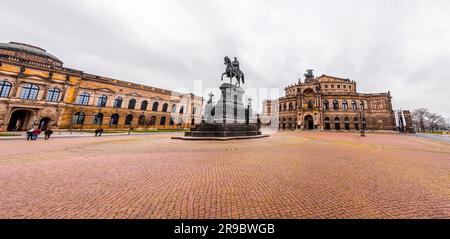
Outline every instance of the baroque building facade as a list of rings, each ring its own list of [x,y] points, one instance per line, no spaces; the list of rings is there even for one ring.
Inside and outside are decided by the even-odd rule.
[[[267,100],[263,102],[263,112],[262,117],[267,122],[275,117],[278,121],[278,128],[284,130],[292,130],[296,129],[307,130],[327,130],[350,131],[361,130],[361,128],[368,130],[398,130],[399,124],[396,120],[396,115],[393,110],[390,92],[382,93],[357,93],[357,82],[346,79],[325,75],[318,77],[314,77],[312,70],[308,70],[303,83],[300,79],[297,84],[291,85],[285,88],[285,96],[275,100]],[[404,131],[411,131],[412,127],[410,111],[403,111]]]
[[[201,122],[201,113],[203,98],[190,94],[184,94],[154,87],[103,77],[64,67],[63,62],[42,48],[25,44],[13,42],[9,43],[0,43],[0,131],[23,131],[35,126],[44,130],[50,127],[58,129],[93,129],[101,127],[105,129],[174,128],[188,128],[193,124]]]

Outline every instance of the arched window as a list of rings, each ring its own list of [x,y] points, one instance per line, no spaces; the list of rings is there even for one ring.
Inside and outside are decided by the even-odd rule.
[[[141,125],[145,125],[145,116],[144,115],[140,115],[139,117],[138,124]]]
[[[347,117],[345,117],[344,120],[344,126],[345,130],[350,130],[350,119]]]
[[[325,125],[325,130],[330,130],[331,129],[330,122],[330,118],[328,117],[327,116],[324,120],[324,125],[325,123],[324,127]]]
[[[87,92],[82,92],[84,93],[81,93],[78,97],[76,101],[76,104],[83,105],[88,105],[90,96]]]
[[[337,100],[334,100],[333,103],[333,109],[336,109],[334,110],[339,109],[339,104]]]
[[[335,117],[334,122],[335,126],[335,130],[340,130],[340,121],[339,117]]]
[[[96,125],[101,125],[103,120],[104,115],[101,113],[99,113],[95,115],[93,120],[93,124]]]
[[[360,103],[360,107],[363,111],[365,108],[365,106],[363,101],[361,101]]]
[[[170,120],[169,125],[172,126],[174,125],[174,118],[172,117],[170,117]]]
[[[353,99],[351,103],[352,107],[352,110],[357,110],[357,105],[355,101]]]
[[[174,105],[172,107],[172,113],[176,113],[177,107],[178,106]]]
[[[156,119],[157,121],[156,116],[152,116],[150,120],[150,125],[152,126],[156,125]]]
[[[39,92],[39,88],[37,85],[31,84],[25,84],[24,86],[23,84],[22,90],[20,96],[21,99],[32,100],[36,100]]]
[[[106,95],[101,95],[103,96],[99,96],[98,99],[97,106],[100,107],[106,107],[107,102],[108,98]]]
[[[310,88],[306,88],[308,89],[305,89],[303,93],[306,95],[309,95],[314,94],[314,90]]]
[[[156,112],[157,110],[158,112],[159,103],[158,102],[154,102],[152,107],[152,111]]]
[[[283,110],[286,111],[287,109],[287,107],[285,103],[283,106]]]
[[[135,99],[131,99],[129,102],[128,107],[128,109],[135,109],[136,104],[136,100]]]
[[[143,102],[142,100],[141,106],[141,110],[145,110],[143,111],[147,110],[148,102],[149,101],[144,100]]]
[[[125,125],[131,125],[133,120],[133,115],[127,115],[125,119]]]
[[[123,101],[122,97],[119,96],[115,98],[113,107],[116,108],[120,108],[122,107],[122,103]]]
[[[49,89],[47,96],[47,101],[54,102],[55,102],[59,101],[60,91],[60,90],[56,88],[53,88]]]
[[[164,115],[162,118],[161,116],[160,123],[161,126],[165,125],[166,119],[166,118]]]
[[[292,111],[293,109],[293,107],[292,103],[289,103],[289,111]]]
[[[328,100],[324,100],[323,102],[323,106],[324,110],[328,110],[329,108],[329,101]]]
[[[345,99],[342,103],[342,106],[343,110],[348,110],[348,104],[346,100]]]
[[[354,120],[354,126],[355,130],[359,130],[359,121],[357,117],[356,117],[352,120]]]
[[[0,97],[8,97],[10,92],[10,90],[12,86],[12,84],[7,81],[2,81],[0,84]]]
[[[113,114],[112,116],[111,114],[110,125],[118,125],[119,117],[119,115],[117,114]]]
[[[193,107],[192,110],[192,115],[195,115],[196,113],[196,107]]]
[[[165,103],[162,108],[163,113],[164,112],[167,112],[168,110],[168,105],[169,104]]]
[[[179,113],[182,114],[184,114],[184,106],[181,106]]]
[[[76,125],[82,125],[84,123],[85,113],[83,112],[78,112],[74,114],[72,119],[72,123]]]

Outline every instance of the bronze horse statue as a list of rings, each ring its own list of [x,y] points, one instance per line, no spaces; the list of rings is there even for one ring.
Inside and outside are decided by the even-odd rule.
[[[224,63],[226,66],[226,70],[222,75],[221,81],[222,80],[223,82],[223,78],[225,74],[229,79],[230,77],[230,84],[232,84],[232,79],[235,78],[236,78],[237,81],[235,85],[238,86],[240,86],[241,80],[243,84],[245,84],[245,80],[244,82],[245,77],[243,72],[239,69],[239,63],[235,57],[235,59],[232,63],[230,59],[227,55],[225,58],[224,56]]]

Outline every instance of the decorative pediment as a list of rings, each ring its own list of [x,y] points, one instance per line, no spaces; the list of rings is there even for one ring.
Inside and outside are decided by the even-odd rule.
[[[41,76],[35,75],[28,75],[30,76],[22,77],[23,79],[36,80],[42,81],[43,80],[47,80],[49,79]]]
[[[135,93],[129,93],[125,95],[128,95],[126,96],[137,97],[144,97],[142,95]]]
[[[99,88],[97,89],[96,90],[96,91],[101,92],[109,93],[113,94],[117,93],[112,90],[108,88]]]
[[[163,100],[161,97],[157,96],[153,97],[152,97],[149,99],[156,100]]]

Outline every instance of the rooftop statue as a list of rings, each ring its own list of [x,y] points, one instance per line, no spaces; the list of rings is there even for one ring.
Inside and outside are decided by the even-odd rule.
[[[235,56],[233,63],[231,60],[227,55],[225,58],[224,56],[224,63],[226,66],[226,70],[222,75],[221,81],[222,80],[223,82],[223,77],[226,75],[229,79],[230,77],[230,84],[232,84],[233,77],[234,79],[235,77],[237,81],[235,85],[238,86],[240,86],[241,80],[244,85],[245,83],[244,78],[245,78],[244,74],[240,69],[239,62]]]
[[[305,83],[310,83],[314,80],[314,76],[313,71],[315,71],[311,69],[307,69],[305,74],[304,75],[305,79]]]

